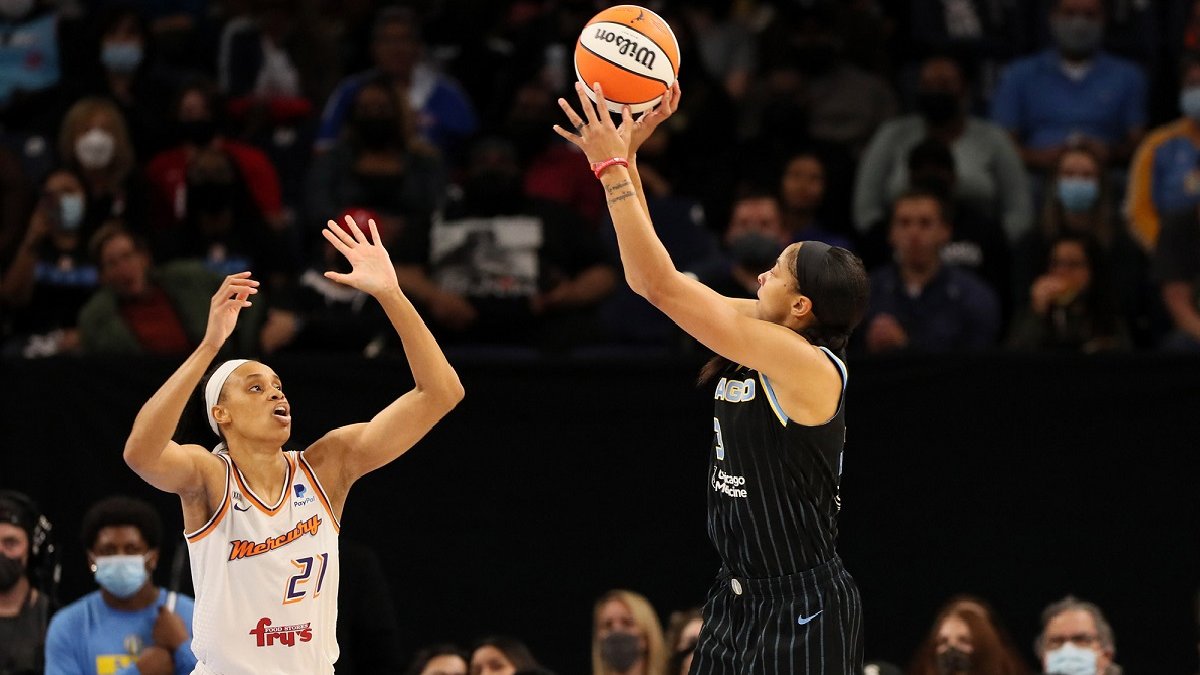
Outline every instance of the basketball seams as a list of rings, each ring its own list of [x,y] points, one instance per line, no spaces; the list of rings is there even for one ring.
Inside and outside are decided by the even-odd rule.
[[[653,37],[629,24],[605,19],[607,20],[594,21],[587,24],[583,27],[586,29],[592,26],[596,26],[607,24],[626,28],[640,35],[659,49],[670,65],[673,73],[678,73],[678,65],[666,48],[662,45]],[[663,32],[671,37],[675,47],[675,52],[677,55],[679,51],[677,39],[664,21],[661,27]],[[582,39],[578,41],[582,45]],[[589,52],[596,53],[589,49]]]
[[[578,46],[588,53],[605,62],[623,71],[642,78],[660,83],[665,87],[671,86],[663,79],[632,70],[615,61],[604,56],[591,49],[580,40]],[[578,63],[575,64],[577,76],[579,76],[578,69]],[[612,102],[625,103],[616,100]]]

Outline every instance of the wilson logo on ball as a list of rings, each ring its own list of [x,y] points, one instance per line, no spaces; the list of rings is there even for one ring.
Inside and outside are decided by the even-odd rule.
[[[602,11],[592,18],[582,31],[575,50],[575,66],[577,77],[594,101],[592,83],[601,83],[611,111],[618,112],[627,104],[634,113],[650,109],[660,101],[663,92],[677,79],[679,68],[679,46],[668,24],[652,11],[634,5],[618,5]]]

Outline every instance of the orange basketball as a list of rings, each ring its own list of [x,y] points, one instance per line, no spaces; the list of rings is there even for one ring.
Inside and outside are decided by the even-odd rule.
[[[594,16],[585,26],[577,43],[574,60],[578,80],[583,83],[589,96],[595,100],[592,84],[599,81],[612,112],[619,112],[627,104],[634,113],[650,109],[658,103],[665,89],[670,87],[677,77],[679,68],[679,48],[675,36],[666,22],[652,11],[635,5],[619,5],[607,9]]]

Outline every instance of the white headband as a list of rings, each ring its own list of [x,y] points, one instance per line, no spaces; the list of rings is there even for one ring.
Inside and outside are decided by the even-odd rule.
[[[240,366],[248,362],[248,359],[235,359],[224,362],[213,373],[206,384],[205,393],[206,412],[209,424],[215,434],[220,435],[218,424],[213,415],[212,409],[217,403],[221,392],[228,377]]]

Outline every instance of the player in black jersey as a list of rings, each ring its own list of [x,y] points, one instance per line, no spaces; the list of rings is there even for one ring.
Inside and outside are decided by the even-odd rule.
[[[867,307],[868,281],[861,262],[849,251],[812,241],[788,245],[771,269],[759,276],[758,300],[727,299],[678,271],[654,231],[636,167],[636,149],[678,106],[680,90],[675,83],[656,108],[634,120],[626,106],[619,129],[608,114],[600,85],[593,87],[597,104],[592,104],[582,86],[576,85],[585,118],[580,118],[565,100],[558,100],[577,134],[555,125],[555,131],[584,150],[606,192],[628,284],[720,357],[704,373],[716,380],[714,426],[708,497],[708,530],[724,564],[704,607],[704,623],[691,674],[798,673],[845,675],[862,672],[861,604],[856,585],[841,563],[835,549],[843,443],[846,369],[839,355]]]

